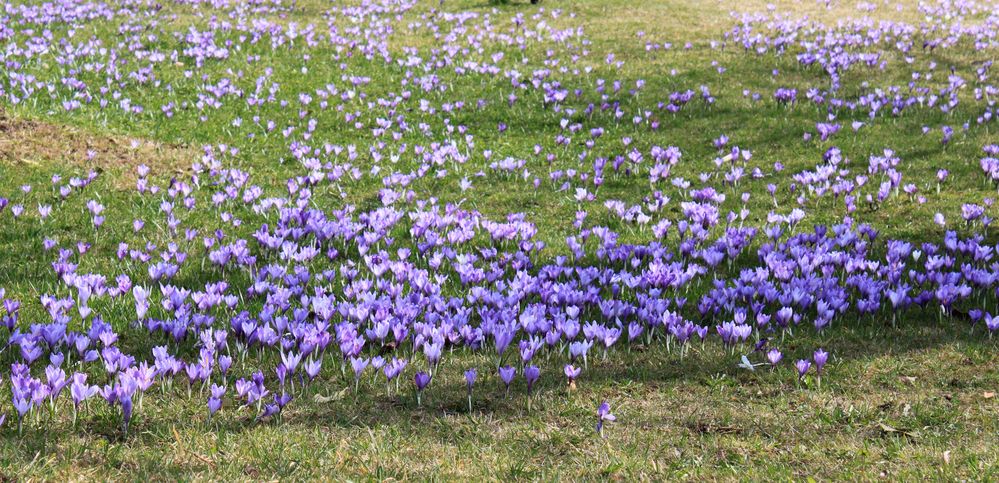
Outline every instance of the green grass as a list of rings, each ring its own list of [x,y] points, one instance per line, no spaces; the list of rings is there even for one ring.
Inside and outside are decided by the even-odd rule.
[[[117,418],[100,409],[74,432],[69,421],[60,420],[41,430],[29,427],[20,441],[9,431],[3,447],[8,475],[108,479],[383,478],[416,479],[601,478],[644,479],[774,479],[814,477],[818,479],[995,479],[995,348],[953,327],[913,322],[897,332],[870,321],[837,330],[821,341],[805,336],[785,347],[788,357],[805,357],[819,341],[835,355],[819,388],[815,379],[799,385],[791,367],[752,373],[739,370],[718,350],[694,348],[683,361],[658,349],[615,354],[603,362],[597,356],[574,392],[545,376],[529,412],[521,380],[507,397],[497,376],[483,373],[468,413],[459,363],[449,358],[418,408],[409,388],[387,397],[381,384],[364,383],[357,397],[346,380],[333,375],[290,406],[281,423],[254,424],[250,413],[227,406],[216,420],[207,422],[201,396],[188,401],[181,390],[164,397],[150,392],[128,438],[121,436]],[[596,437],[593,427],[595,406],[609,399],[619,420],[607,428],[605,440]],[[559,366],[541,365],[549,377]]]
[[[418,408],[407,371],[402,390],[387,394],[381,384],[366,380],[356,396],[348,379],[328,370],[274,422],[260,423],[229,399],[219,416],[208,422],[202,394],[188,399],[181,384],[166,395],[150,391],[127,436],[121,434],[118,417],[97,400],[75,430],[67,410],[28,424],[19,438],[10,409],[0,433],[0,476],[21,479],[237,480],[242,479],[727,479],[996,479],[998,359],[995,343],[962,322],[915,311],[893,329],[884,320],[849,316],[821,335],[805,328],[781,346],[787,361],[808,356],[820,345],[834,354],[820,388],[815,378],[798,384],[791,365],[751,373],[735,367],[737,358],[714,345],[695,346],[683,360],[659,346],[617,349],[602,361],[597,350],[575,391],[564,387],[559,360],[541,363],[543,377],[530,409],[521,379],[507,396],[484,356],[449,356]],[[878,228],[884,237],[937,242],[944,232],[930,219],[936,211],[958,220],[960,205],[997,195],[977,166],[983,144],[994,141],[994,127],[973,125],[963,133],[960,124],[978,113],[968,91],[955,112],[915,108],[896,118],[882,115],[853,135],[848,124],[862,115],[839,111],[843,131],[823,143],[801,140],[827,112],[804,101],[791,108],[776,105],[769,97],[778,86],[804,88],[829,82],[820,70],[800,66],[791,54],[754,56],[734,44],[713,50],[710,43],[734,25],[728,10],[763,11],[766,2],[714,3],[548,0],[543,7],[564,12],[548,22],[555,27],[583,26],[584,35],[563,44],[533,42],[525,52],[488,39],[482,58],[499,51],[524,76],[542,67],[548,48],[562,57],[589,50],[578,65],[594,68],[589,74],[560,76],[565,88],[584,92],[564,105],[577,110],[572,116],[543,107],[537,91],[517,91],[517,105],[506,108],[511,82],[505,77],[440,71],[445,92],[415,93],[436,105],[462,99],[467,108],[446,116],[413,110],[406,113],[408,124],[427,123],[435,140],[464,141],[445,126],[466,126],[476,139],[467,164],[447,163],[448,176],[419,178],[409,188],[472,208],[494,219],[519,211],[537,224],[549,258],[563,253],[576,211],[589,209],[588,223],[608,225],[629,242],[649,240],[650,230],[623,223],[601,207],[606,198],[636,204],[651,192],[646,177],[608,176],[596,202],[583,207],[548,178],[549,171],[580,167],[576,156],[590,126],[608,129],[589,157],[624,155],[619,139],[629,135],[639,150],[675,144],[684,154],[674,173],[695,182],[701,173],[715,173],[712,140],[723,134],[754,155],[748,166],[761,168],[769,177],[727,189],[726,209],[738,209],[741,192],[752,193],[750,225],[761,226],[772,204],[765,183],[816,166],[827,148],[837,145],[859,173],[872,155],[891,147],[902,160],[903,183],[914,182],[928,199],[922,206],[900,194],[874,211],[862,207],[851,216]],[[26,205],[26,215],[0,229],[0,285],[25,302],[24,320],[45,320],[38,296],[63,290],[48,266],[55,254],[40,254],[44,235],[68,245],[82,238],[94,244],[80,269],[142,277],[143,268],[114,263],[117,241],[165,243],[167,231],[150,223],[141,235],[131,233],[132,218],[154,219],[159,205],[133,194],[134,167],[144,161],[161,184],[198,159],[199,146],[225,144],[241,150],[232,160],[270,194],[282,193],[283,180],[302,168],[291,160],[282,128],[306,129],[296,97],[331,82],[346,91],[343,74],[371,77],[366,99],[345,101],[345,112],[358,111],[365,129],[356,132],[340,111],[307,108],[320,127],[314,138],[336,145],[408,144],[407,156],[381,167],[406,172],[419,168],[411,147],[431,141],[415,129],[396,143],[371,133],[383,110],[366,108],[368,100],[397,94],[409,68],[359,56],[346,59],[330,46],[272,48],[266,39],[184,77],[191,65],[161,64],[155,72],[171,92],[126,82],[119,89],[147,112],[133,116],[91,105],[65,113],[60,95],[35,97],[29,105],[1,104],[0,128],[0,193]],[[239,97],[225,98],[219,109],[180,109],[165,121],[160,106],[197,97],[205,85],[231,78],[247,95],[268,66],[290,108],[269,102],[251,111]],[[845,95],[862,93],[861,82],[905,85],[912,69],[935,61],[969,74],[983,55],[969,49],[919,54],[911,67],[895,56],[886,71],[852,69],[843,79]],[[103,170],[96,184],[59,207],[59,215],[42,224],[33,213],[37,203],[52,199],[50,175],[83,175],[90,167]],[[156,14],[155,45],[169,51],[178,47],[172,34],[208,23],[209,9],[171,4]],[[659,130],[633,126],[629,117],[678,90],[697,89],[707,85],[718,102],[708,107],[696,99],[677,114],[658,113]],[[321,208],[378,208],[379,175],[331,185]],[[437,1],[408,11],[390,38],[394,55],[411,46],[427,57],[441,42],[425,29],[409,30]],[[537,12],[526,0],[496,7],[479,0],[446,1],[445,11],[477,11],[507,29],[513,15]],[[161,342],[127,329],[131,307],[121,301],[96,307],[140,355]],[[537,191],[516,175],[473,176],[487,167],[483,149],[493,150],[492,161],[517,156],[544,182]],[[778,9],[828,22],[859,14],[849,1],[828,11],[811,1],[780,1]],[[326,3],[309,0],[275,23],[326,26]],[[835,223],[847,214],[841,200],[807,201],[808,224]],[[126,48],[118,20],[92,22],[74,32],[76,41],[93,35]],[[189,287],[232,276],[212,268],[185,267],[177,281]],[[567,148],[553,147],[562,118],[587,124]],[[594,431],[596,406],[607,399],[618,418],[600,439]],[[92,197],[107,205],[108,224],[95,234],[84,207]],[[481,369],[472,411],[468,411],[461,371],[472,364]],[[629,114],[617,122],[609,110],[584,116],[582,109],[615,100]],[[219,229],[219,218],[204,210],[186,215],[185,224]],[[65,67],[39,60],[29,68],[45,79],[66,75]],[[602,99],[595,80],[621,81],[622,91]],[[919,22],[909,1],[899,17],[883,7],[875,15]],[[958,131],[950,145],[941,147],[939,126],[948,124]],[[529,153],[536,143],[557,154],[553,164]],[[644,41],[673,42],[671,51],[646,53]],[[952,174],[937,195],[935,170],[946,165]],[[269,135],[253,127],[252,116],[278,123]],[[786,188],[777,195],[782,213],[796,205]],[[365,153],[355,163],[365,173],[376,163]],[[603,63],[609,52],[625,63],[619,70]],[[467,175],[476,187],[465,195],[457,182]],[[636,97],[626,93],[641,78],[647,85]],[[37,146],[37,154],[11,147],[14,142]],[[237,373],[268,365],[250,360]],[[743,97],[745,90],[761,94],[759,103]],[[79,77],[98,84],[101,78],[83,71]],[[17,189],[27,182],[36,188],[27,196]],[[784,174],[772,174],[775,161],[786,165]],[[228,237],[248,236],[247,223]],[[55,25],[53,35],[67,36],[66,27]],[[95,160],[84,159],[87,148],[98,151]],[[938,68],[935,89],[946,83]],[[656,186],[675,199],[675,188]],[[874,179],[863,192],[877,192]],[[0,351],[4,366],[14,358]]]

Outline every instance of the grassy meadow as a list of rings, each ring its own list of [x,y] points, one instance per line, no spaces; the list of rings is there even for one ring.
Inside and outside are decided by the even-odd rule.
[[[850,218],[878,229],[878,238],[940,243],[947,228],[968,236],[974,229],[960,221],[962,207],[997,195],[979,166],[983,145],[997,142],[996,127],[974,122],[984,105],[973,92],[975,71],[997,52],[963,43],[934,50],[915,48],[910,56],[876,43],[884,67],[853,66],[842,73],[835,96],[855,100],[879,89],[908,85],[917,71],[930,92],[946,88],[950,72],[969,80],[950,112],[915,105],[898,116],[816,104],[804,98],[809,88],[829,89],[832,81],[822,67],[800,63],[796,44],[760,53],[731,39],[743,13],[807,18],[813,29],[927,21],[913,1],[866,2],[615,0],[516,1],[362,2],[385,5],[384,11],[352,11],[359,2],[109,2],[128,14],[16,25],[0,41],[19,66],[0,70],[0,84],[12,95],[13,72],[50,83],[20,102],[0,101],[0,195],[25,206],[24,216],[0,218],[0,284],[7,298],[22,299],[21,328],[48,318],[40,296],[69,293],[52,268],[56,253],[45,248],[47,238],[75,251],[78,241],[91,244],[76,270],[147,280],[145,265],[117,256],[122,241],[133,248],[177,242],[193,255],[172,283],[194,289],[224,279],[238,292],[252,284],[250,274],[205,263],[201,236],[224,229],[224,243],[251,236],[270,215],[245,205],[211,203],[217,181],[201,172],[197,210],[179,211],[180,235],[164,223],[160,196],[137,193],[140,165],[166,193],[171,178],[191,181],[194,164],[213,159],[250,174],[265,196],[289,196],[288,179],[309,172],[293,154],[297,143],[324,162],[355,150],[341,179],[314,186],[309,206],[329,212],[351,205],[359,212],[379,209],[388,187],[476,211],[494,221],[521,212],[547,247],[536,255],[539,265],[570,254],[565,239],[577,233],[577,213],[587,211],[587,226],[607,226],[625,243],[646,243],[652,232],[613,213],[604,200],[647,205],[657,189],[672,199],[659,215],[682,217],[676,186],[610,172],[587,205],[577,198],[575,177],[552,175],[590,168],[594,160],[675,145],[683,154],[669,176],[717,186],[726,196],[722,212],[749,210],[739,225],[763,227],[769,211],[806,210],[801,231]],[[890,311],[846,314],[820,333],[806,322],[789,334],[773,334],[786,363],[749,371],[736,365],[748,350],[692,341],[684,356],[658,342],[592,348],[581,379],[567,387],[559,354],[538,354],[542,375],[530,398],[520,377],[507,390],[495,371],[495,355],[455,350],[444,358],[419,406],[412,386],[414,361],[397,389],[374,372],[361,377],[359,392],[348,368],[329,366],[275,418],[259,421],[255,410],[228,399],[212,419],[205,409],[206,388],[179,380],[168,390],[156,385],[146,393],[125,435],[118,416],[97,395],[77,422],[67,401],[33,411],[18,432],[6,368],[0,383],[6,421],[0,428],[0,479],[23,480],[806,480],[994,480],[999,466],[999,352],[988,332],[931,304],[903,312],[893,328]],[[924,202],[897,190],[886,200],[848,210],[841,199],[787,188],[794,174],[815,169],[834,145],[855,175],[866,172],[869,158],[891,149]],[[119,334],[118,343],[141,360],[162,343],[191,359],[199,350],[138,328],[131,297],[94,300],[91,305]],[[716,280],[759,262],[753,250],[683,289],[691,310]],[[744,179],[724,184],[717,160],[733,146],[748,152]],[[814,373],[800,380],[791,360],[809,357],[818,346],[832,354],[820,380]],[[90,170],[99,174],[83,195],[59,199],[52,177],[85,177]],[[272,379],[277,352],[236,359],[232,372],[243,378],[260,366]],[[12,46],[27,50],[36,36],[78,43],[81,48],[12,54]],[[113,47],[127,60],[113,80],[99,65]],[[188,53],[206,43],[192,40],[208,31],[227,57]],[[597,435],[595,409],[607,400],[617,418]],[[693,98],[674,113],[661,108],[671,95],[691,90]],[[480,368],[470,407],[462,373],[469,365]],[[772,100],[777,88],[797,88],[798,102],[788,105]],[[433,143],[455,145],[451,158],[430,161]],[[96,230],[86,203],[101,202],[106,223]],[[415,174],[429,162],[429,172],[389,187],[388,173]],[[819,141],[815,123],[834,121],[843,128]],[[560,104],[546,101],[546,83],[569,94]],[[13,343],[0,351],[4,368],[20,359]],[[464,296],[451,273],[442,293]],[[490,166],[505,159],[526,161],[512,170]],[[17,5],[41,5],[41,0],[7,1],[8,17]],[[54,204],[57,214],[42,219],[36,206]],[[995,293],[975,301],[995,313]],[[975,231],[994,246],[999,240],[987,227]],[[399,226],[391,234],[405,246],[409,230]],[[883,175],[871,174],[867,192],[876,192]],[[967,22],[985,22],[986,12],[967,12]],[[501,68],[492,74],[474,70],[491,61]],[[943,125],[954,126],[953,139],[941,143]],[[515,87],[512,78],[534,80],[534,88]],[[198,227],[198,235],[182,242],[184,227]],[[95,99],[67,110],[68,99]],[[263,302],[246,299],[246,310],[259,310]],[[933,221],[936,212],[947,216],[946,228]],[[88,84],[76,95],[70,78]],[[713,144],[723,134],[729,141],[722,151]],[[591,128],[604,133],[588,147]],[[330,43],[331,30],[347,40]],[[568,136],[572,122],[585,127]],[[359,253],[342,255],[363,264]],[[766,185],[781,184],[772,197]]]

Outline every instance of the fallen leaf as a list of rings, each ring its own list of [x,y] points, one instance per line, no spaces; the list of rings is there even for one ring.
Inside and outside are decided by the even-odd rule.
[[[882,431],[887,434],[898,434],[906,436],[911,438],[915,436],[910,430],[906,429],[895,428],[889,425],[882,422],[878,422],[879,426]]]
[[[983,393],[983,398],[987,399],[991,399],[995,397],[995,392],[994,392],[987,391]]]
[[[326,396],[317,393],[313,398],[316,403],[323,404],[328,403],[334,401],[338,401],[344,398],[350,389],[351,388],[347,387],[336,393]]]

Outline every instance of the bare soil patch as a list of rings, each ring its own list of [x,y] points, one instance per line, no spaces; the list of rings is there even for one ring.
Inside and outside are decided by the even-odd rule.
[[[115,185],[121,187],[130,186],[136,177],[136,168],[145,163],[155,174],[179,173],[189,169],[191,163],[198,159],[199,151],[188,146],[161,143],[145,139],[124,136],[96,134],[79,128],[30,119],[14,117],[0,108],[0,163],[15,166],[34,166],[57,165],[70,166],[107,172],[113,174]]]

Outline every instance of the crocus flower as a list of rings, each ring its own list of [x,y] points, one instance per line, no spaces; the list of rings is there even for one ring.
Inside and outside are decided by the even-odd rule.
[[[984,320],[987,328],[989,332],[989,338],[991,339],[994,332],[999,329],[999,316],[992,316],[988,312],[984,316]]]
[[[509,392],[510,386],[516,374],[516,369],[511,366],[503,366],[498,369],[498,372],[502,381],[504,382],[506,389],[507,395]]]
[[[150,291],[141,286],[135,285],[132,290],[135,301],[136,312],[137,314],[137,319],[141,321],[145,319],[147,313],[150,306],[149,299]]]
[[[829,353],[820,348],[813,353],[813,360],[816,368],[816,372],[821,375],[823,369],[828,359]]]
[[[795,362],[795,366],[799,374],[799,380],[804,378],[808,371],[811,365],[810,361],[806,359],[800,359]]]
[[[87,374],[81,373],[75,373],[72,378],[72,382],[70,385],[70,392],[74,405],[74,424],[80,404],[93,396],[97,394],[98,390],[97,386],[91,386],[87,384]]]
[[[265,405],[262,413],[258,415],[257,420],[262,420],[275,415],[279,413],[281,409],[278,404],[274,403],[275,404],[269,404]]]
[[[304,369],[310,381],[314,380],[319,374],[321,370],[322,366],[322,359],[318,358],[310,361],[307,361],[304,365]]]
[[[473,385],[476,380],[477,376],[477,371],[475,368],[471,368],[465,371],[465,379],[467,388],[467,392],[469,407],[470,413],[472,409],[472,393]]]
[[[616,416],[612,414],[608,401],[603,401],[599,406],[597,410],[597,416],[598,420],[595,428],[602,439],[604,436],[603,428],[605,422],[611,422],[616,421]]]
[[[570,390],[575,388],[575,380],[578,378],[582,371],[582,368],[576,368],[571,364],[567,364],[564,368],[564,372],[567,378],[568,383]]]
[[[23,421],[24,417],[31,408],[31,399],[22,397],[21,398],[15,397],[12,401],[16,412],[18,416],[18,432],[20,435],[23,428]]]
[[[417,397],[418,405],[422,405],[421,399],[421,395],[426,386],[431,382],[431,376],[427,373],[423,371],[420,371],[415,374],[414,379],[415,384],[417,389]]]
[[[352,357],[350,360],[351,364],[355,377],[355,394],[357,393],[359,388],[359,384],[362,374],[365,369],[369,364],[369,359],[365,358]]]
[[[816,368],[817,378],[816,378],[818,387],[821,388],[822,375],[823,369],[828,359],[829,354],[825,351],[819,347],[813,354],[813,362]]]
[[[213,414],[220,409],[222,405],[222,398],[226,391],[226,387],[212,384],[211,389],[211,394],[207,404],[209,412],[209,420]]]
[[[209,419],[216,412],[221,408],[222,402],[220,398],[210,397],[208,400],[207,405],[209,413]]]
[[[233,362],[232,358],[226,355],[221,355],[218,359],[218,366],[223,375],[226,375]]]
[[[524,368],[524,376],[526,380],[528,392],[529,396],[531,394],[534,383],[537,381],[540,375],[540,370],[537,366],[531,365]]]
[[[783,355],[776,347],[767,352],[767,359],[770,364],[775,367],[782,359]]]
[[[118,396],[118,401],[121,407],[123,420],[123,430],[126,435],[128,433],[128,429],[133,413],[133,407],[132,394],[123,389]]]

